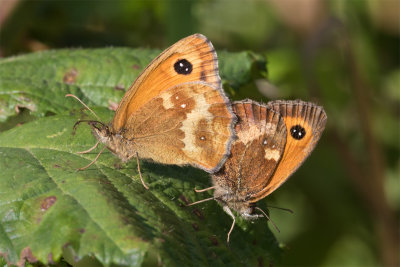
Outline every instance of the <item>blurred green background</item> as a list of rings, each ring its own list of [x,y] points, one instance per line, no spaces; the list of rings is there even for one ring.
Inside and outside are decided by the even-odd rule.
[[[263,54],[268,58],[268,79],[259,79],[247,87],[228,91],[233,100],[249,97],[264,102],[275,99],[299,99],[315,102],[324,106],[328,115],[327,128],[313,154],[287,183],[266,199],[268,204],[295,210],[293,215],[277,210],[270,210],[271,217],[281,230],[276,236],[285,247],[282,265],[325,266],[399,266],[400,162],[399,158],[400,76],[399,59],[400,1],[396,0],[329,0],[267,0],[241,1],[237,0],[113,1],[34,1],[0,0],[0,57],[7,57],[30,52],[59,48],[116,46],[165,48],[181,38],[196,32],[206,35],[218,50],[240,51],[248,50]]]

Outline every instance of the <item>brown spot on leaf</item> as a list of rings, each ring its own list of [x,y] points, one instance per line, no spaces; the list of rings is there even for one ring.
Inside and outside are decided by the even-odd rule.
[[[120,84],[118,84],[113,88],[116,90],[120,90],[124,91],[125,89],[124,85]]]
[[[199,226],[195,223],[192,223],[192,226],[195,231],[198,231],[199,230]]]
[[[118,103],[112,101],[108,101],[108,108],[113,111],[116,111],[118,107]]]
[[[179,198],[181,200],[187,205],[191,203],[189,201],[184,195],[180,195]]]
[[[196,208],[194,210],[193,208],[193,212],[199,219],[203,220],[204,218],[203,214]]]
[[[165,243],[165,239],[161,238],[155,238],[161,243]]]
[[[41,209],[42,211],[46,211],[48,209],[55,203],[57,199],[56,196],[50,196],[46,198],[42,201],[41,205]]]
[[[15,111],[18,115],[20,112],[20,105],[16,105],[15,107]]]
[[[24,97],[22,97],[18,99],[18,100],[26,103],[20,104],[16,104],[14,108],[14,109],[17,115],[18,114],[22,112],[26,109],[31,111],[35,111],[36,110],[36,106],[33,104],[31,99]]]
[[[52,253],[49,253],[48,256],[48,261],[50,264],[54,264],[53,256]]]
[[[18,260],[17,266],[21,267],[25,266],[26,261],[30,262],[31,263],[37,262],[37,260],[33,255],[31,250],[28,246],[21,251],[20,258],[19,262]]]
[[[54,164],[53,167],[56,168],[61,168],[61,166],[56,164]]]
[[[258,262],[258,266],[260,267],[263,267],[264,266],[263,259],[262,257],[258,257],[257,262]]]
[[[67,84],[74,84],[76,82],[76,78],[78,74],[78,71],[77,70],[73,68],[74,69],[72,69],[65,73],[64,77],[63,78],[63,82]]]
[[[132,67],[135,71],[136,70],[140,69],[140,65],[136,64],[132,65]]]
[[[113,164],[114,168],[118,170],[122,168],[122,164],[119,162]]]
[[[83,234],[83,232],[84,234],[86,230],[84,228],[80,228],[79,231],[79,233]]]
[[[212,244],[212,245],[217,246],[219,245],[219,243],[216,237],[214,236],[210,236],[209,239]]]

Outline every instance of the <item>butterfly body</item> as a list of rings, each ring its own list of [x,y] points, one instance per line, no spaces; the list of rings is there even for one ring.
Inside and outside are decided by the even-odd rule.
[[[302,101],[276,101],[263,105],[250,100],[246,100],[233,103],[233,108],[238,117],[238,122],[235,129],[238,137],[232,145],[231,154],[222,169],[211,176],[215,188],[214,199],[222,205],[225,211],[232,216],[229,210],[233,210],[246,219],[258,218],[263,215],[255,213],[256,202],[264,198],[278,188],[302,163],[311,152],[320,138],[326,122],[326,115],[322,107]]]
[[[158,163],[180,165],[191,165],[212,173],[220,169],[230,153],[231,144],[234,138],[234,125],[236,118],[232,110],[230,102],[223,91],[218,71],[218,65],[216,53],[211,43],[202,34],[195,34],[179,41],[167,49],[150,63],[125,94],[118,107],[110,126],[92,123],[92,131],[95,137],[115,154],[124,161],[139,156],[144,159],[149,159]]]

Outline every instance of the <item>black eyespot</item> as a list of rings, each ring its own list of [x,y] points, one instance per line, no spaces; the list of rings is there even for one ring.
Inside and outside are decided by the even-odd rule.
[[[305,129],[301,126],[300,125],[296,125],[291,127],[290,132],[291,135],[294,139],[298,140],[302,139],[306,134],[306,133]]]
[[[180,74],[187,75],[191,73],[193,69],[193,67],[191,63],[185,59],[180,59],[174,64],[174,68],[177,73]]]

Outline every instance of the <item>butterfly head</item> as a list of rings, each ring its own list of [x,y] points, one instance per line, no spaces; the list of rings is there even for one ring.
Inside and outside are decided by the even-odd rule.
[[[102,123],[98,121],[88,121],[88,122],[92,129],[93,134],[99,142],[105,145],[111,152],[117,156],[124,162],[126,162],[132,158],[136,156],[136,148],[134,140],[129,140],[123,137],[123,131],[116,133],[109,126]]]
[[[263,216],[255,212],[256,207],[256,203],[248,201],[245,197],[241,197],[240,194],[235,194],[226,189],[216,186],[214,193],[214,199],[225,209],[229,208],[229,209],[234,211],[242,217],[248,220],[252,220],[258,218]]]
[[[106,144],[108,143],[110,138],[112,135],[112,133],[109,127],[103,123],[98,121],[88,121],[88,123],[90,126],[92,130],[93,135],[102,143]]]

